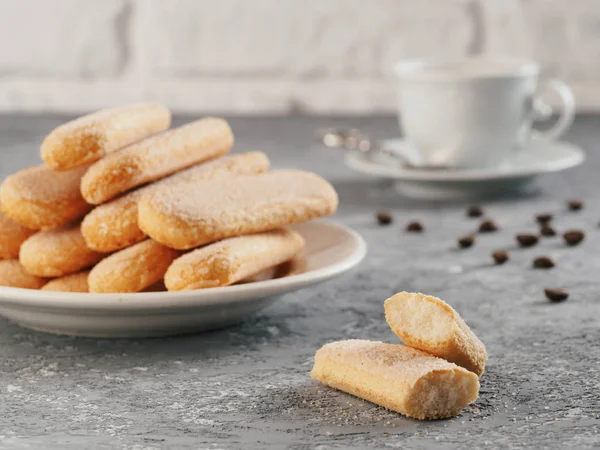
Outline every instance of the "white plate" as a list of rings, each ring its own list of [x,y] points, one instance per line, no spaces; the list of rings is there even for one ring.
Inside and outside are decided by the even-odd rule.
[[[303,256],[307,263],[307,271],[297,275],[271,280],[211,289],[177,292],[158,292],[123,294],[97,294],[67,293],[0,287],[0,315],[28,328],[52,333],[93,337],[139,337],[167,335],[202,331],[222,327],[236,322],[268,306],[276,300],[276,296],[333,278],[349,270],[358,264],[366,254],[366,243],[358,233],[344,226],[325,221],[313,221],[292,227],[306,238],[306,247]]]
[[[397,190],[404,195],[417,198],[450,198],[464,196],[483,196],[517,190],[533,180],[535,176],[565,170],[581,164],[585,159],[585,154],[582,149],[570,143],[559,141],[531,140],[526,147],[515,152],[500,166],[495,168],[456,170],[418,170],[402,168],[393,157],[384,155],[370,156],[355,152],[348,153],[345,160],[348,167],[359,172],[395,180]],[[402,139],[392,139],[381,142],[383,146],[402,154],[413,160],[417,159],[415,150]]]

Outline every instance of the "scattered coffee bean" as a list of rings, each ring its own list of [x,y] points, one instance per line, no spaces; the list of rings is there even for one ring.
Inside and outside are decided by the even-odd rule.
[[[572,211],[578,211],[582,209],[584,205],[584,202],[580,200],[569,200],[568,203],[568,209]]]
[[[560,302],[564,301],[568,298],[569,294],[564,290],[563,289],[551,288],[548,288],[544,289],[545,294],[548,299],[553,302]]]
[[[480,224],[479,228],[479,232],[482,233],[494,232],[498,230],[498,227],[494,221],[487,219],[489,220],[485,220]]]
[[[578,230],[569,230],[563,234],[563,239],[564,237],[565,243],[569,246],[574,246],[579,244],[584,239],[585,235],[582,231]]]
[[[552,214],[548,213],[542,213],[537,215],[536,216],[536,221],[541,225],[546,225],[550,223],[553,217]]]
[[[406,229],[407,232],[415,232],[419,233],[424,231],[424,227],[421,222],[417,221],[412,221],[407,224]]]
[[[499,265],[503,264],[509,260],[509,254],[507,251],[501,250],[497,250],[499,251],[495,251],[492,253],[492,257],[495,263]]]
[[[549,225],[545,224],[541,226],[540,230],[540,234],[545,237],[552,237],[556,235],[556,231]]]
[[[475,218],[483,216],[483,210],[480,206],[476,205],[473,205],[467,208],[467,216],[473,218]]]
[[[536,268],[546,269],[553,268],[555,265],[554,261],[551,258],[547,257],[536,257],[533,261],[533,267]]]
[[[537,235],[528,233],[521,233],[516,235],[516,239],[518,243],[521,247],[529,247],[533,246],[537,244],[539,239]]]
[[[388,211],[378,211],[376,214],[376,218],[379,224],[382,225],[388,225],[392,223],[393,222],[393,218],[392,214]]]
[[[473,245],[475,241],[475,237],[472,235],[466,235],[468,236],[461,237],[458,241],[459,247],[465,249],[473,246]]]

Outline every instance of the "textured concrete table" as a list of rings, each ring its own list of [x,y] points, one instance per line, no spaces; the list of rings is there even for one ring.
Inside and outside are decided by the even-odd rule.
[[[359,126],[382,138],[396,134],[395,121],[389,118],[326,120],[300,118],[280,119],[232,119],[238,150],[266,150],[276,166],[314,169],[332,180],[339,192],[342,205],[335,219],[359,230],[369,243],[369,253],[363,264],[350,275],[285,296],[269,309],[238,326],[206,334],[147,340],[97,340],[60,337],[32,332],[0,319],[0,449],[163,449],[278,448],[311,449],[379,447],[408,449],[441,448],[583,448],[600,445],[600,230],[597,223],[600,218],[600,156],[597,151],[600,118],[580,117],[568,138],[586,148],[590,160],[578,169],[540,179],[537,190],[524,198],[499,200],[483,204],[488,214],[502,226],[498,233],[482,236],[471,250],[456,250],[456,238],[473,230],[478,221],[464,217],[465,204],[426,204],[399,199],[386,183],[357,175],[344,168],[339,154],[311,144],[311,136],[316,126],[348,124]],[[438,295],[455,306],[487,346],[490,357],[478,401],[453,420],[417,422],[312,382],[308,375],[315,350],[330,339],[365,338],[397,342],[383,320],[383,300],[398,290],[420,291]],[[1,117],[0,122],[0,175],[37,163],[40,138],[62,119]],[[556,228],[579,227],[588,232],[584,244],[566,249],[559,238],[548,238],[532,249],[512,251],[512,259],[502,267],[491,266],[490,252],[499,248],[513,249],[515,232],[536,229],[532,215],[543,210],[556,213]],[[565,287],[572,295],[566,303],[552,305],[544,299],[543,287]],[[385,229],[374,224],[373,212],[382,206],[393,209],[397,223]],[[557,267],[547,271],[530,269],[535,255],[549,255],[557,259]],[[427,230],[421,235],[403,233],[403,224],[412,218],[422,220]],[[572,197],[585,198],[586,208],[578,213],[566,212],[565,199]]]

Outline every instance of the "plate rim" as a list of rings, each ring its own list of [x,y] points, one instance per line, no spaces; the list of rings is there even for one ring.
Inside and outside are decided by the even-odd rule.
[[[35,290],[20,288],[0,286],[0,307],[12,307],[57,310],[76,310],[81,312],[108,311],[116,312],[169,310],[196,307],[206,307],[256,299],[284,293],[306,286],[322,282],[344,273],[357,266],[366,256],[368,246],[365,240],[358,232],[343,224],[329,220],[317,219],[303,224],[315,224],[337,229],[352,238],[353,250],[349,256],[340,261],[318,269],[282,278],[208,289],[172,292],[106,293],[79,293]],[[235,298],[238,293],[245,294],[240,298]],[[264,296],[259,293],[266,290]]]
[[[351,169],[360,173],[398,180],[432,182],[453,182],[502,180],[531,177],[547,173],[559,172],[582,164],[586,159],[586,152],[579,146],[568,141],[557,140],[546,142],[550,145],[560,146],[572,153],[570,157],[550,164],[545,167],[537,166],[511,170],[485,169],[471,169],[448,172],[449,171],[413,170],[409,171],[386,166],[369,161],[364,155],[357,152],[348,152],[345,156],[345,164]],[[382,145],[388,145],[406,142],[406,140],[401,138],[382,140]]]

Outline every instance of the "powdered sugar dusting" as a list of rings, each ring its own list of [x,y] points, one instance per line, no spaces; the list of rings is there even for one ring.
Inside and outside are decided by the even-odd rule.
[[[32,229],[50,228],[60,226],[70,222],[84,215],[91,209],[91,205],[87,204],[80,193],[80,181],[87,167],[83,167],[61,172],[54,171],[46,166],[40,166],[20,171],[5,180],[0,191],[0,200],[3,212],[16,221]]]
[[[70,225],[50,230],[37,232],[22,245],[20,253],[20,260],[24,267],[32,273],[39,276],[50,277],[64,276],[78,271],[86,267],[93,266],[105,256],[88,248],[81,233],[79,222]]]
[[[0,212],[0,259],[11,259],[18,258],[19,250],[22,243],[25,240],[34,233],[34,231],[24,227],[19,224],[4,214]]]
[[[66,201],[70,199],[81,197],[79,190],[80,181],[87,169],[85,166],[67,171],[58,172],[51,169],[46,166],[38,166],[20,171],[6,178],[1,189],[8,189],[19,194],[24,199],[38,202],[49,203],[53,203],[59,201]]]
[[[171,121],[170,111],[165,107],[157,103],[142,103],[102,110],[76,119],[59,126],[46,137],[41,147],[42,158],[53,168],[62,170],[92,162],[97,160],[107,153],[119,149],[139,140],[165,130],[169,128]]]
[[[165,275],[165,284],[169,290],[193,289],[200,287],[213,287],[229,285],[268,268],[275,266],[296,256],[304,246],[304,240],[299,234],[290,230],[280,229],[267,232],[231,238],[201,248],[186,254],[174,261]]]
[[[228,237],[270,230],[333,213],[337,207],[338,201],[337,194],[331,185],[316,174],[300,171],[289,170],[285,171],[275,171],[252,177],[244,176],[226,180],[201,181],[174,185],[148,196],[144,196],[140,202],[138,219],[140,228],[154,239],[173,248],[187,249]]]
[[[388,379],[401,379],[413,384],[424,375],[433,371],[467,371],[454,364],[415,349],[398,344],[390,344],[376,341],[360,340],[347,340],[329,343],[322,347],[315,356],[316,361],[323,358],[336,362],[353,366]]]
[[[269,159],[262,152],[252,152],[243,154],[226,156],[200,164],[138,189],[97,207],[87,215],[82,224],[82,230],[87,242],[95,248],[104,251],[110,251],[119,249],[143,239],[145,234],[137,227],[138,213],[137,203],[143,195],[152,193],[174,184],[210,179],[241,174],[256,174],[266,171],[269,166]]]
[[[199,162],[219,156],[229,151],[233,143],[233,135],[226,121],[216,118],[204,118],[131,145],[119,151],[110,154],[91,166],[82,180],[81,189],[84,196],[91,203],[98,204],[130,189],[158,179]]]
[[[250,222],[255,221],[268,220],[268,217],[258,217],[257,212],[279,205],[286,205],[294,215],[302,215],[312,202],[321,201],[325,209],[331,212],[337,207],[337,195],[329,183],[316,175],[306,172],[287,170],[269,172],[257,177],[239,177],[233,180],[215,180],[211,182],[201,181],[194,183],[170,186],[156,193],[150,200],[153,206],[161,213],[176,216],[190,223],[201,222],[210,219],[226,222],[232,222],[244,218]]]

